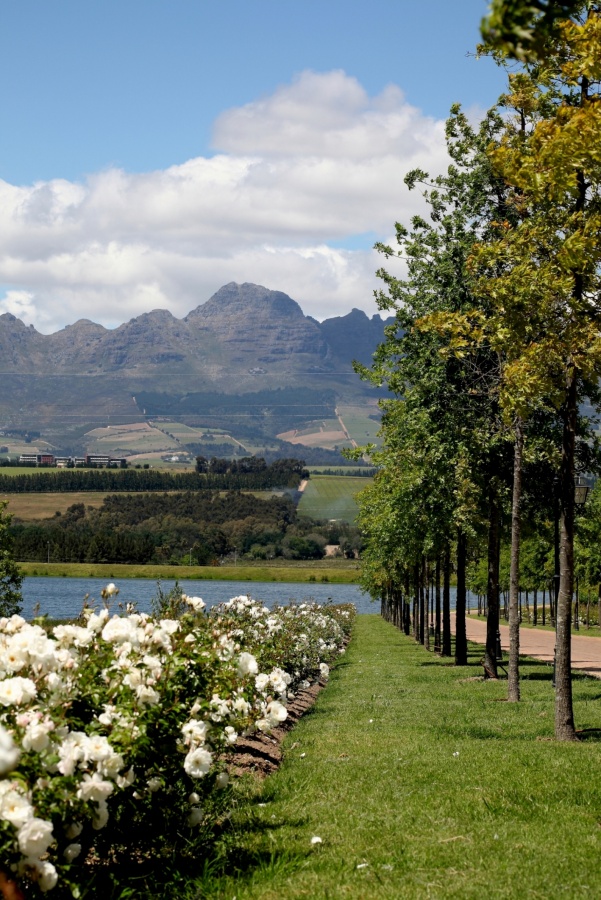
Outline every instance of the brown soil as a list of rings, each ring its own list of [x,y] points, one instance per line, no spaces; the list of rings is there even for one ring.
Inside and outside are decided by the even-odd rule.
[[[258,732],[248,737],[239,738],[236,744],[236,750],[229,763],[228,768],[231,774],[240,775],[252,772],[262,778],[266,777],[274,772],[279,766],[283,757],[281,745],[287,732],[291,730],[305,712],[312,707],[321,689],[325,686],[325,682],[320,681],[309,688],[298,692],[293,702],[287,704],[288,716],[283,724],[272,731],[269,735]]]

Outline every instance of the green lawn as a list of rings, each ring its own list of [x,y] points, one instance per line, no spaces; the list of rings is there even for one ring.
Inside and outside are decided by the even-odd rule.
[[[241,563],[237,565],[211,566],[174,566],[157,564],[139,565],[115,564],[19,562],[19,567],[25,576],[38,577],[98,577],[110,579],[141,578],[156,580],[176,579],[181,580],[222,580],[264,582],[309,583],[315,582],[349,584],[357,583],[359,579],[359,566],[352,560],[318,560],[296,564],[283,560],[272,565],[258,562],[254,564]]]
[[[358,510],[355,498],[357,493],[365,488],[371,483],[372,479],[363,477],[343,476],[314,475],[310,479],[304,491],[298,507],[300,514],[320,519],[335,519],[354,522]]]
[[[207,874],[178,896],[208,900],[343,900],[414,900],[467,900],[520,898],[590,898],[599,896],[601,841],[601,681],[578,676],[574,681],[576,721],[587,739],[570,745],[553,742],[553,693],[550,667],[533,660],[523,668],[523,701],[519,704],[503,703],[507,684],[479,681],[481,649],[470,644],[471,666],[460,668],[434,656],[376,616],[358,616],[353,640],[313,709],[286,738],[283,767],[263,784],[250,806],[242,804],[223,834],[217,858],[206,868]]]

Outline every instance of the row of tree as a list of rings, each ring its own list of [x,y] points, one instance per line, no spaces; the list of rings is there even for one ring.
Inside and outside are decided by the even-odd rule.
[[[57,492],[67,493],[80,491],[97,492],[200,491],[205,490],[263,490],[297,488],[302,478],[308,476],[303,460],[289,459],[277,460],[268,465],[261,458],[249,457],[239,461],[213,458],[197,464],[197,472],[172,473],[153,469],[93,470],[63,469],[59,471],[38,471],[32,474],[0,475],[0,493]]]
[[[383,449],[372,456],[382,470],[362,498],[360,520],[367,539],[363,579],[368,590],[384,597],[384,613],[407,626],[407,609],[412,599],[416,634],[426,640],[423,611],[430,570],[447,595],[452,555],[457,576],[456,663],[467,662],[465,627],[467,558],[486,549],[488,619],[485,668],[496,677],[496,644],[499,616],[499,558],[504,519],[510,523],[511,559],[509,611],[510,633],[508,700],[519,701],[519,624],[520,550],[522,534],[552,533],[555,517],[559,533],[555,732],[559,740],[575,739],[570,666],[571,608],[574,585],[575,478],[599,470],[597,439],[582,408],[597,404],[601,359],[601,20],[596,3],[571,4],[571,17],[558,20],[525,0],[497,0],[487,31],[499,63],[508,67],[508,90],[475,128],[457,106],[447,122],[447,145],[451,163],[445,175],[433,178],[417,169],[405,178],[410,189],[421,186],[430,217],[414,217],[410,230],[396,224],[397,248],[379,244],[381,254],[404,262],[403,278],[380,269],[385,288],[378,295],[379,307],[397,314],[371,369],[357,367],[364,378],[387,384],[395,398],[384,402]],[[447,633],[437,641],[443,652],[451,652]],[[522,59],[518,68],[509,72],[509,54]]]

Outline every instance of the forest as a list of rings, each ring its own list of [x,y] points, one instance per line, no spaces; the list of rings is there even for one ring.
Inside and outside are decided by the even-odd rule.
[[[223,492],[205,490],[200,492],[130,494],[107,495],[99,509],[86,508],[83,503],[74,503],[65,514],[34,524],[14,522],[11,527],[15,558],[21,561],[149,563],[212,565],[233,554],[253,559],[321,559],[327,544],[339,544],[342,552],[352,553],[361,546],[357,529],[345,523],[317,522],[299,515],[291,497],[258,498],[252,494],[235,491]]]

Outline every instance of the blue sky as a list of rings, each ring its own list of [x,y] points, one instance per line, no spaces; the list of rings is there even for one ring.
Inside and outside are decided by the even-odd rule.
[[[0,147],[1,210],[0,311],[10,311],[46,332],[85,316],[110,326],[159,305],[183,316],[226,281],[257,281],[292,294],[312,316],[343,314],[356,305],[372,313],[373,273],[379,262],[370,249],[374,240],[389,237],[396,219],[404,220],[417,210],[418,198],[405,195],[401,174],[417,163],[433,170],[445,166],[441,124],[452,102],[458,101],[475,114],[493,103],[505,81],[491,61],[472,58],[486,2],[360,0],[254,0],[211,3],[200,0],[4,0],[0,8],[0,114],[3,137]]]

